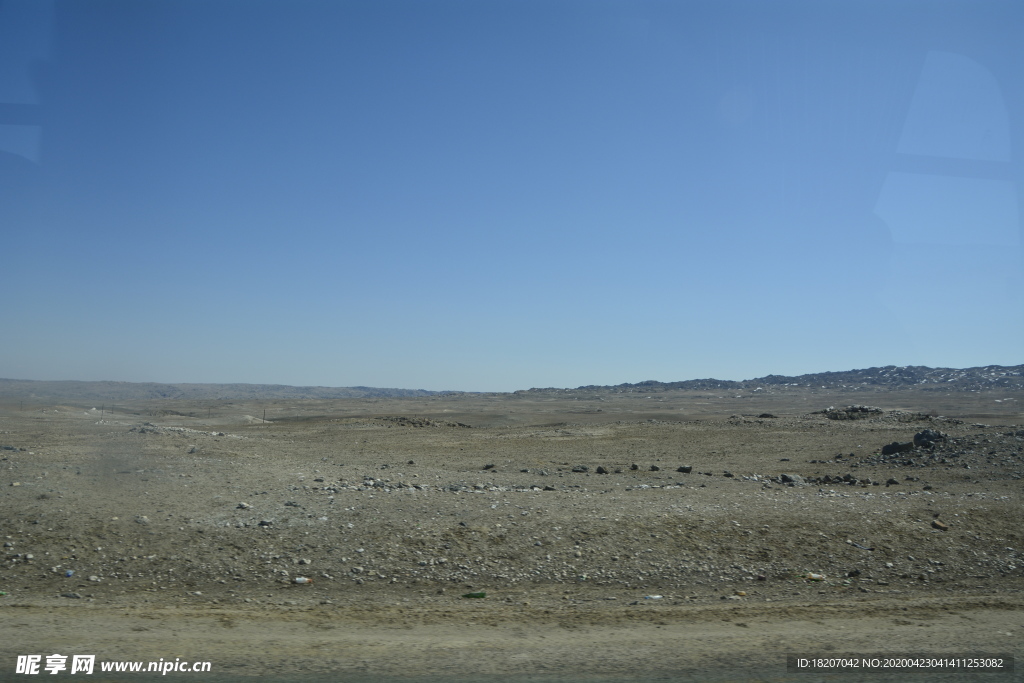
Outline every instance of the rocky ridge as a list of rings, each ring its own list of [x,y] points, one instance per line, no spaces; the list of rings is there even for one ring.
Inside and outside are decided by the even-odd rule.
[[[852,389],[858,387],[874,389],[890,389],[910,387],[927,391],[934,390],[976,391],[999,388],[1017,390],[1024,389],[1024,365],[1010,366],[990,365],[963,369],[917,366],[888,366],[846,371],[814,373],[797,376],[768,375],[764,377],[740,381],[701,379],[671,382],[662,382],[653,380],[615,385],[589,385],[577,387],[577,391],[651,392],[655,391],[728,389],[733,390],[761,390],[806,387],[833,389]],[[530,389],[529,392],[567,391],[555,389]]]

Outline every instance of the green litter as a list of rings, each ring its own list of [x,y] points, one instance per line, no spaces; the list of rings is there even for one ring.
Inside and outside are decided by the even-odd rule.
[[[463,598],[477,599],[486,598],[486,592],[473,592],[467,593],[462,595]]]

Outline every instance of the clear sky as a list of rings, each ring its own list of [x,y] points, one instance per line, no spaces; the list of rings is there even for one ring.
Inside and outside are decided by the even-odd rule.
[[[492,391],[710,377],[732,379],[889,365],[965,366],[1024,363],[1024,265],[1021,206],[1024,196],[1024,3],[932,0],[685,1],[515,0],[159,0],[0,0],[0,248],[2,271],[0,378],[178,382],[239,382]]]

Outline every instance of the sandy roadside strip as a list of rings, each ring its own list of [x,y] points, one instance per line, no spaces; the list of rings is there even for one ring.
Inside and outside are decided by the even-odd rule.
[[[689,672],[719,673],[759,671],[768,676],[785,676],[786,653],[919,653],[1024,655],[1024,598],[1015,595],[986,598],[907,598],[847,604],[745,605],[617,607],[588,611],[542,606],[519,608],[476,603],[440,608],[315,608],[262,610],[116,607],[89,605],[56,607],[26,603],[4,606],[0,623],[3,669],[0,679],[12,672],[17,654],[96,654],[98,661],[175,659],[211,662],[216,674],[281,678],[329,675],[401,678],[434,675],[448,678],[523,675],[574,677],[620,676],[630,680]]]

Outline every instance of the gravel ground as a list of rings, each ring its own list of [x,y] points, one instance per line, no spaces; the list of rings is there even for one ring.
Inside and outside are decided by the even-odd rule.
[[[94,634],[158,614],[158,622],[122,643],[208,629],[215,636],[194,647],[232,673],[288,676],[290,671],[383,675],[553,673],[649,675],[700,670],[709,677],[771,657],[774,666],[805,643],[833,651],[847,643],[873,651],[964,652],[963,647],[1019,653],[1024,560],[1021,533],[1024,430],[1018,412],[982,417],[968,400],[964,411],[939,418],[926,396],[875,394],[882,410],[826,410],[837,397],[802,392],[734,404],[691,391],[662,396],[654,409],[634,398],[478,396],[191,405],[144,403],[98,410],[90,406],[50,405],[0,411],[0,592],[0,608],[27,624],[3,635],[19,648],[43,641],[58,648],[76,623]],[[338,658],[295,646],[284,656],[265,642],[295,631],[295,622],[318,629],[314,641],[356,647],[353,634],[405,632],[404,639],[358,644],[362,656]],[[726,623],[728,633],[709,643],[697,636]],[[913,447],[914,436],[927,430],[935,440]],[[479,663],[480,637],[494,650]],[[883,447],[894,442],[909,450],[883,455]],[[987,626],[967,633],[964,618]],[[686,643],[685,657],[672,643]]]

